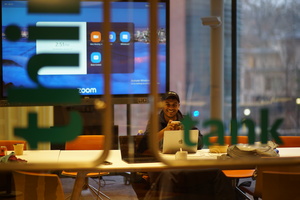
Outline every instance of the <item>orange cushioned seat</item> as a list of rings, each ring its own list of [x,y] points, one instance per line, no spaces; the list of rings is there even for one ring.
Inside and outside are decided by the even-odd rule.
[[[105,135],[79,135],[75,140],[66,142],[65,146],[65,150],[103,150],[104,148]],[[107,172],[91,172],[86,175],[85,179],[85,183],[83,187],[83,189],[90,189],[90,191],[101,199],[102,199],[100,195],[100,194],[108,199],[110,199],[109,197],[88,183],[88,179],[91,178],[99,178],[102,176],[110,174]],[[63,170],[61,174],[65,176],[73,177],[77,177],[77,172],[71,172]]]
[[[24,140],[0,140],[0,146],[6,146],[7,148],[7,150],[11,151],[15,150],[14,149],[13,145],[19,143],[23,143],[24,145],[24,150],[28,149],[27,148],[27,142]]]

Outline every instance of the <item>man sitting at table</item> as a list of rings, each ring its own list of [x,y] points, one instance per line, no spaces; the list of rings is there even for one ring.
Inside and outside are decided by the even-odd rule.
[[[169,91],[162,97],[163,103],[163,107],[158,116],[159,122],[159,129],[158,136],[160,143],[160,148],[161,150],[162,146],[164,131],[173,130],[179,130],[183,128],[175,123],[172,123],[172,121],[181,121],[184,117],[180,110],[179,111],[180,105],[180,101],[179,97],[177,93],[173,91]],[[149,120],[143,137],[138,147],[138,152],[140,153],[144,153],[148,151],[149,151],[148,142],[150,131],[151,125],[150,120]],[[196,126],[191,129],[199,131],[198,144],[198,149],[200,149],[204,146],[202,141],[203,137],[201,133]]]
[[[158,115],[159,125],[159,129],[158,136],[160,143],[160,150],[162,146],[164,131],[173,130],[180,130],[183,128],[172,122],[173,121],[181,121],[184,117],[180,110],[179,111],[180,105],[180,99],[177,93],[173,91],[168,91],[162,98],[163,105],[162,109]],[[143,173],[139,176],[137,176],[136,181],[133,185],[133,187],[136,192],[138,197],[142,198],[145,194],[147,188],[149,189],[151,184],[155,181],[159,174],[158,172],[152,172],[150,173]],[[138,153],[149,153],[148,141],[150,132],[151,124],[149,120],[143,137],[139,144],[138,149]],[[204,146],[202,141],[203,137],[201,133],[196,126],[191,129],[199,131],[198,144],[198,149],[200,149]]]

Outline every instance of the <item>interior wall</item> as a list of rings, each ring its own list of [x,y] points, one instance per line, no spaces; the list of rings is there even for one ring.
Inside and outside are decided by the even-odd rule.
[[[186,48],[185,34],[186,29],[185,24],[186,15],[185,8],[186,0],[171,0],[170,3],[170,90],[173,90],[177,92],[181,98],[181,101],[184,102],[185,94],[185,74],[186,74],[185,70]]]

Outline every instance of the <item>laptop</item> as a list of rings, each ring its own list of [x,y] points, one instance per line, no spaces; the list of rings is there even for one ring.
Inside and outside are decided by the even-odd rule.
[[[188,153],[195,153],[197,152],[198,144],[199,131],[197,130],[190,130],[190,141],[196,145],[190,146],[184,143],[184,131],[182,130],[174,130],[172,131],[165,131],[164,134],[163,145],[162,149],[162,153],[167,154],[173,154],[180,150],[180,148],[184,151],[188,151]]]
[[[157,162],[161,162],[155,156],[150,154],[146,154],[138,153],[137,149],[140,142],[143,137],[142,135],[137,135],[133,136],[119,136],[120,148],[122,160],[128,163],[144,163]]]

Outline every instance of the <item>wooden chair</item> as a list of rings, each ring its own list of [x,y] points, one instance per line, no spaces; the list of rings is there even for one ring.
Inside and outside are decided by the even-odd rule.
[[[66,142],[65,146],[65,150],[103,150],[104,148],[104,144],[105,136],[103,135],[79,135],[75,140]],[[89,178],[100,178],[102,176],[110,174],[107,172],[91,172],[86,175],[85,182],[83,189],[90,189],[90,191],[101,199],[102,199],[100,195],[104,196],[108,199],[110,199],[108,196],[93,186],[89,184]],[[63,170],[61,174],[61,175],[75,178],[77,176],[77,172]],[[100,186],[100,181],[99,184]]]
[[[5,181],[6,182],[5,184],[1,183],[0,186],[0,191],[5,190],[7,195],[8,195],[13,192],[12,189],[12,184],[13,176],[11,171],[5,171],[0,173],[1,178],[0,178],[1,181]],[[24,150],[28,149],[27,148],[27,142],[24,140],[0,140],[0,146],[6,146],[7,150],[10,151],[14,151],[14,149],[13,145],[17,143],[24,143]],[[1,180],[2,177],[3,180]],[[1,196],[0,198],[1,200]]]
[[[15,185],[16,193],[16,200],[30,200],[34,199],[55,200],[64,200],[64,193],[61,181],[57,174],[49,174],[37,173],[18,171],[13,171],[14,185]]]
[[[256,170],[255,177],[255,186],[251,188],[246,187],[242,187],[241,189],[251,195],[252,195],[255,200],[259,200],[258,199],[263,197],[263,186],[265,183],[264,184],[263,173],[266,171],[285,172],[289,172],[289,173],[293,172],[300,173],[300,166],[292,165],[291,166],[285,165],[283,166],[282,164],[281,166],[273,165],[263,166],[265,165],[259,165]],[[267,158],[270,159],[281,159],[279,158]]]
[[[264,200],[277,200],[288,199],[295,200],[300,198],[300,172],[280,172],[264,171],[263,174],[263,180],[262,195]]]
[[[27,148],[27,142],[24,140],[0,140],[0,146],[6,146],[7,148],[7,150],[11,151],[15,150],[14,149],[13,145],[19,143],[24,143],[24,150],[28,149]]]

